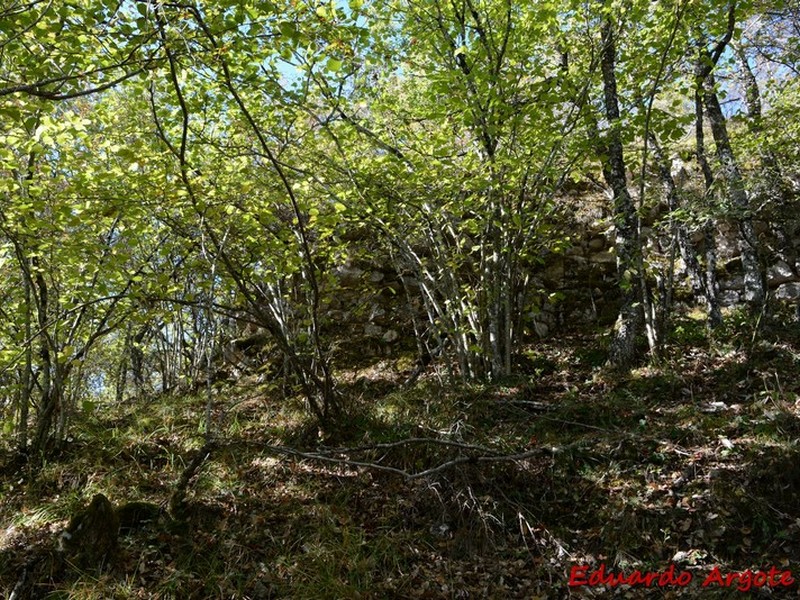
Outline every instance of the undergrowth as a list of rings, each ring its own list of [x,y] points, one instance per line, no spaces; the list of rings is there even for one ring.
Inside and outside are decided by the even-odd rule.
[[[800,334],[795,323],[754,331],[752,322],[735,315],[726,321],[724,338],[689,316],[677,321],[662,361],[623,374],[606,369],[601,363],[602,343],[592,336],[574,333],[528,347],[518,361],[521,375],[490,385],[446,386],[430,375],[409,389],[369,383],[369,379],[402,380],[386,361],[377,369],[342,374],[352,384],[349,417],[335,432],[323,432],[305,419],[299,403],[275,397],[269,389],[245,378],[214,396],[214,421],[219,447],[189,488],[187,520],[179,527],[151,526],[121,539],[120,553],[104,572],[40,572],[35,590],[40,598],[566,598],[571,567],[604,563],[615,570],[664,570],[669,563],[700,576],[716,565],[728,573],[774,566],[788,569],[800,551],[800,469],[796,451],[800,430]],[[8,466],[0,474],[0,588],[8,597],[22,570],[39,556],[54,554],[59,530],[97,492],[117,503],[137,499],[165,506],[188,457],[203,444],[204,398],[189,395],[102,405],[75,416],[72,439],[33,479],[13,461],[8,440],[2,457]],[[427,478],[407,480],[394,474],[348,464],[347,458],[417,473],[476,450],[421,442],[348,454],[347,447],[383,445],[409,438],[444,440],[510,454],[541,448],[549,450],[525,460],[459,464]],[[728,597],[730,590],[693,587],[627,591],[629,597],[712,594]],[[273,452],[282,445],[309,451],[339,447],[341,463],[327,463]],[[582,595],[603,597],[609,589],[582,588]]]

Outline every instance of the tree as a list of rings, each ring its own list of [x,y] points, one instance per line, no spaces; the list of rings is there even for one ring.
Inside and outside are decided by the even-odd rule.
[[[507,1],[436,3],[426,6],[401,2],[377,3],[370,18],[383,43],[373,42],[364,68],[353,73],[357,85],[350,96],[328,96],[335,119],[325,124],[356,193],[339,191],[350,212],[360,215],[379,230],[412,299],[419,299],[427,321],[419,340],[431,355],[443,352],[454,359],[457,374],[464,379],[500,378],[512,372],[512,356],[520,342],[525,324],[520,317],[535,300],[529,273],[549,246],[555,249],[561,241],[553,227],[554,197],[583,153],[570,133],[580,126],[580,111],[586,96],[568,98],[558,84],[561,58],[552,41],[559,27],[557,5],[545,2],[524,8]],[[389,14],[401,17],[395,26]]]
[[[638,233],[638,216],[628,188],[620,125],[620,116],[615,63],[616,59],[615,27],[611,17],[607,15],[602,24],[601,66],[605,115],[609,125],[603,141],[604,153],[607,157],[603,164],[603,175],[613,191],[614,208],[613,212],[616,236],[617,269],[623,297],[620,311],[614,330],[614,337],[611,344],[609,361],[619,366],[629,366],[635,357],[635,344],[641,316],[638,304],[641,300],[637,287],[638,253],[642,252]]]
[[[138,286],[154,252],[141,250],[141,243],[151,237],[145,221],[141,221],[142,207],[126,203],[114,175],[123,171],[119,167],[100,172],[96,154],[111,154],[112,141],[98,142],[102,135],[85,116],[89,106],[81,102],[56,108],[35,103],[19,106],[16,122],[8,121],[2,136],[14,150],[5,153],[2,169],[7,173],[0,196],[4,208],[0,229],[12,249],[23,294],[16,306],[22,327],[17,338],[24,351],[6,350],[4,369],[12,369],[21,356],[26,363],[20,375],[21,392],[19,414],[20,448],[26,448],[27,402],[34,389],[40,392],[36,405],[37,426],[30,448],[38,458],[54,435],[56,442],[64,438],[68,416],[80,394],[81,366],[94,345],[104,336],[118,329],[130,313],[129,297]]]
[[[729,215],[737,222],[739,229],[741,258],[744,274],[745,298],[755,309],[760,309],[766,300],[765,285],[759,258],[759,246],[743,178],[729,137],[726,120],[719,101],[714,70],[733,37],[736,21],[737,2],[733,0],[728,3],[726,28],[721,38],[713,43],[713,47],[709,49],[704,32],[699,33],[697,41],[698,55],[697,80],[696,84],[701,91],[702,103],[705,114],[710,124],[716,147],[716,153],[720,166],[720,174],[727,187],[727,194],[730,204]]]

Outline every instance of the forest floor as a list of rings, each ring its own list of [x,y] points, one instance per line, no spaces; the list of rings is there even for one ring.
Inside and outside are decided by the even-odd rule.
[[[430,372],[411,389],[400,388],[408,358],[342,370],[343,389],[351,400],[349,421],[334,438],[325,438],[304,417],[299,401],[278,401],[276,391],[247,377],[214,393],[218,444],[189,486],[187,519],[180,527],[165,518],[122,536],[118,553],[103,571],[34,567],[38,557],[54,554],[58,535],[75,512],[101,491],[115,503],[142,500],[166,506],[183,468],[203,444],[204,396],[170,396],[122,405],[87,404],[71,425],[72,438],[33,480],[13,462],[7,445],[0,455],[0,591],[8,598],[26,566],[36,575],[31,598],[184,598],[413,599],[537,598],[799,596],[797,584],[787,586],[789,574],[800,579],[800,395],[800,325],[771,326],[756,334],[749,322],[732,315],[721,330],[709,336],[702,322],[686,317],[676,322],[664,356],[655,364],[619,374],[603,366],[607,338],[589,333],[564,334],[529,346],[519,362],[520,376],[497,385],[447,386]],[[607,573],[658,573],[650,586],[568,585],[589,580],[603,565]],[[454,465],[417,479],[351,462],[369,462],[414,474],[454,460]],[[336,459],[329,461],[285,453],[287,448]],[[496,457],[526,452],[531,456],[514,462]],[[750,577],[746,570],[766,572],[766,576]]]

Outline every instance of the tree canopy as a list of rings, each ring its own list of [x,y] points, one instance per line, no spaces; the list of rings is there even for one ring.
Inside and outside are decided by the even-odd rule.
[[[611,345],[611,360],[624,365],[636,360],[638,335],[645,331],[650,353],[656,357],[676,286],[676,253],[648,236],[645,214],[667,203],[656,223],[658,235],[676,239],[696,300],[707,302],[710,323],[718,322],[713,228],[720,218],[738,223],[748,300],[759,310],[765,301],[764,270],[770,251],[752,224],[781,209],[796,184],[797,10],[782,2],[651,2],[628,0],[592,4],[482,0],[303,2],[179,2],[110,0],[63,3],[7,2],[0,14],[1,207],[3,324],[0,380],[25,449],[30,405],[35,407],[37,453],[52,435],[63,436],[69,411],[99,390],[115,388],[120,399],[131,371],[139,391],[208,378],[213,357],[248,324],[264,330],[285,362],[286,373],[321,422],[332,420],[345,408],[336,386],[332,305],[341,291],[337,269],[358,257],[391,263],[414,315],[416,341],[421,353],[445,358],[455,378],[497,380],[512,373],[520,344],[534,328],[530,316],[562,297],[536,274],[572,246],[570,190],[588,184],[607,194],[619,289],[624,300]],[[676,188],[670,162],[693,157],[705,186]],[[706,256],[688,240],[696,231],[707,231]],[[144,375],[141,361],[157,366],[160,382]],[[115,360],[97,349],[100,342],[118,348]],[[754,148],[763,165],[750,164]],[[757,190],[772,190],[756,202]]]

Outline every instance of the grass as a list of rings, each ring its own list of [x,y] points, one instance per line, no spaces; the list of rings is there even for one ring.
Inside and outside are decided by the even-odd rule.
[[[598,359],[603,346],[595,337],[575,333],[528,347],[520,376],[493,385],[443,386],[430,377],[409,390],[360,380],[361,393],[352,394],[350,418],[331,439],[321,437],[295,404],[245,380],[216,396],[215,421],[222,444],[191,485],[186,523],[179,527],[154,526],[122,538],[119,555],[107,571],[39,573],[39,598],[505,598],[565,597],[572,565],[605,563],[617,570],[662,570],[672,563],[701,575],[716,565],[726,572],[790,564],[800,552],[800,468],[797,460],[800,335],[795,324],[766,331],[754,345],[749,322],[738,318],[728,326],[730,346],[722,348],[691,317],[676,323],[676,332],[662,362],[623,373],[605,369]],[[205,399],[176,395],[147,403],[99,406],[73,423],[74,440],[32,480],[11,469],[0,471],[0,589],[8,596],[24,564],[51,551],[59,530],[93,494],[103,492],[115,503],[136,499],[166,504],[181,470],[199,446]],[[268,445],[295,443],[341,447],[390,442],[411,437],[456,440],[512,452],[545,447],[556,449],[519,462],[463,464],[427,479],[410,481],[384,472],[289,458],[269,451]],[[457,451],[427,443],[351,456],[416,473],[457,456]],[[402,379],[386,361],[378,368],[353,371],[350,378]],[[668,591],[691,598],[698,586]]]

